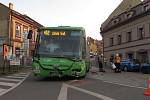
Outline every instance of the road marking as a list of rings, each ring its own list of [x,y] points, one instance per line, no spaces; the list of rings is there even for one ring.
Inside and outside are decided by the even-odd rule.
[[[58,100],[67,100],[67,89],[68,87],[78,91],[83,92],[96,97],[100,99],[107,100],[116,100],[109,97],[103,95],[93,92],[80,88],[73,86],[63,83],[62,87],[61,88],[59,96],[58,95]]]
[[[23,78],[20,82],[9,89],[7,89],[7,90],[2,92],[1,94],[0,92],[0,96],[1,96],[12,90],[20,85],[30,74],[29,72],[25,78],[24,76],[24,80]]]
[[[7,89],[4,89],[0,88],[0,93],[6,90]]]
[[[12,78],[23,78],[25,77],[19,76],[7,76],[5,77]]]
[[[13,76],[15,76],[26,77],[27,75],[28,74],[24,75],[26,74],[13,74]]]
[[[63,83],[61,88],[59,96],[58,95],[58,100],[67,100],[67,90],[68,86],[67,88],[66,84]]]
[[[68,87],[69,87],[76,90],[83,92],[96,97],[104,100],[116,100],[109,97],[103,95],[93,92],[80,88],[66,84],[67,86]]]
[[[113,82],[107,81],[102,81],[104,82],[114,84],[123,86],[135,88],[146,89],[148,88],[141,87],[136,85],[134,85],[122,84],[117,82],[111,81]]]
[[[101,79],[97,77],[92,77],[88,76],[88,78],[100,80],[104,82],[118,85],[123,86],[134,88],[144,89],[148,89],[147,88],[141,87],[137,85],[134,85],[122,84],[118,82],[112,81],[108,81]]]
[[[0,82],[0,85],[5,86],[14,86],[16,84],[14,83],[2,82]]]
[[[12,81],[19,82],[20,80],[19,79],[15,79],[5,78],[0,78],[0,81]]]

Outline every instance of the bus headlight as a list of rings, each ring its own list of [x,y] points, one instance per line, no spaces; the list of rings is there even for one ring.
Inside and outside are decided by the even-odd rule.
[[[36,66],[33,71],[36,73],[40,73],[40,69],[39,66]]]

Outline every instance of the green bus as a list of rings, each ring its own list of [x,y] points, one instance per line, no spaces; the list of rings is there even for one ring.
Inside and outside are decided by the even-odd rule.
[[[57,27],[43,27],[39,29],[39,33],[36,40],[36,44],[35,49],[33,53],[33,58],[32,65],[33,71],[35,76],[49,77],[62,77],[66,76],[81,77],[85,77],[87,72],[89,71],[90,65],[90,60],[88,48],[87,44],[86,39],[85,29],[82,27],[76,27],[64,26],[61,26]],[[33,36],[30,34],[28,34],[28,39],[29,39]]]

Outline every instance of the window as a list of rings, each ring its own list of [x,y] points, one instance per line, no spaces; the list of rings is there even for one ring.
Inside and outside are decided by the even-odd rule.
[[[143,39],[144,37],[144,28],[142,27],[138,29],[138,37],[139,39]]]
[[[113,38],[110,38],[110,46],[113,46]]]
[[[36,31],[33,31],[32,37],[33,35],[32,40],[35,42],[36,41],[37,33]]]
[[[113,20],[113,24],[115,24],[119,23],[120,19],[121,18],[116,18]]]
[[[149,37],[150,35],[150,22],[149,24]]]
[[[145,12],[149,10],[149,5],[145,5],[143,8],[143,9]]]
[[[28,29],[25,25],[23,28],[23,38],[26,39],[27,39]]]
[[[132,40],[132,32],[130,31],[131,32],[127,32],[127,42],[131,42]]]
[[[118,35],[118,44],[121,44],[121,39],[122,41],[121,37],[122,39],[121,35]]]
[[[131,18],[135,12],[136,11],[131,11],[126,14],[126,18]]]
[[[15,36],[17,37],[21,37],[21,24],[16,23]]]

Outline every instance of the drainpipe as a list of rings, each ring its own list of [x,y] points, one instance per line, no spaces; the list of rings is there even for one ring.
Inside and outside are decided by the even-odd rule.
[[[102,46],[103,44],[102,52],[103,56],[102,54],[103,62],[103,67],[104,65],[104,39],[103,34],[101,34],[101,33],[100,31],[101,36],[102,36],[102,43],[103,41]]]
[[[11,3],[9,3],[9,22],[8,29],[9,27],[8,31],[8,35],[9,33],[8,38],[8,42],[9,46],[12,46],[11,39],[12,26],[12,16],[13,4]],[[13,48],[12,47],[12,49],[13,49]],[[13,54],[13,51],[12,52]]]

